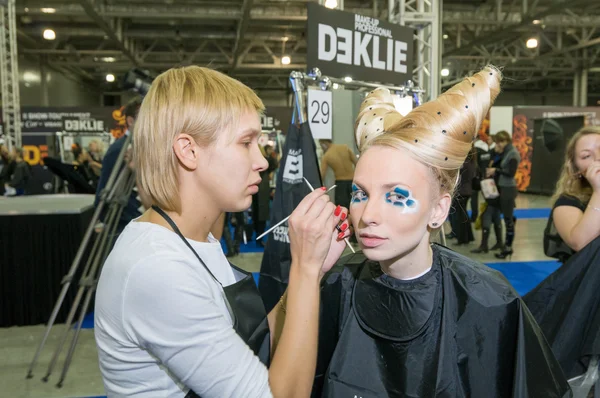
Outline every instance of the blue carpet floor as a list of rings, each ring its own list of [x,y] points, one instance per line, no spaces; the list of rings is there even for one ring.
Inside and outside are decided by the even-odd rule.
[[[535,208],[531,209],[514,209],[514,216],[518,219],[546,219],[549,217],[551,209],[549,208]],[[470,217],[471,215],[471,210],[467,210]]]

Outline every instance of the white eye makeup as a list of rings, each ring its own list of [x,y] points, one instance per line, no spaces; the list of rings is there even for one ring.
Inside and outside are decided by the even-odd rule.
[[[392,205],[401,209],[403,213],[414,213],[418,211],[419,204],[418,200],[414,198],[412,194],[409,190],[397,187],[392,191],[387,193],[385,197],[386,202]]]
[[[385,201],[395,207],[399,209],[404,213],[414,213],[418,211],[419,205],[419,201],[415,198],[409,190],[397,187],[392,191],[385,194]],[[368,197],[365,192],[354,184],[353,184],[352,188],[351,205],[358,204],[367,201]]]

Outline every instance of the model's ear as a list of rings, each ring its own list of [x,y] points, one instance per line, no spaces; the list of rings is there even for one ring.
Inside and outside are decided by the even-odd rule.
[[[197,169],[198,163],[198,159],[200,152],[199,148],[195,141],[190,135],[186,134],[181,134],[176,137],[173,147],[174,152],[178,160],[186,169],[193,170]]]
[[[452,196],[448,193],[444,193],[438,200],[432,210],[428,224],[431,229],[436,229],[440,227],[444,222],[447,218],[451,206],[452,200]]]

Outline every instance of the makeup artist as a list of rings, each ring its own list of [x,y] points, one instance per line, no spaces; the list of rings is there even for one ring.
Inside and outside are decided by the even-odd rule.
[[[345,247],[343,239],[349,232],[339,237],[335,227],[342,221],[348,231],[347,209],[333,205],[322,188],[310,193],[296,208],[288,221],[292,258],[288,289],[274,310],[267,315],[251,275],[230,265],[219,244],[209,231],[222,212],[237,212],[248,208],[260,182],[259,173],[267,168],[267,162],[260,152],[257,140],[261,130],[259,115],[265,107],[255,93],[243,84],[217,71],[194,66],[168,70],[157,77],[142,104],[134,131],[134,155],[139,186],[152,198],[153,207],[127,225],[104,264],[97,288],[95,315],[95,334],[104,386],[108,396],[144,396],[222,398],[227,397],[303,397],[310,396],[316,363],[320,280],[337,260]]]

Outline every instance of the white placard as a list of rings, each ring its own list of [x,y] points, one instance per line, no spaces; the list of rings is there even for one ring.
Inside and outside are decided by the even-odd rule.
[[[332,100],[332,92],[312,89],[308,89],[308,119],[310,128],[314,139],[332,139],[332,115],[333,111]]]
[[[73,144],[74,144],[74,140],[72,136],[64,136],[63,139],[64,150],[66,151],[70,151]]]

